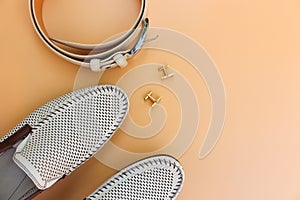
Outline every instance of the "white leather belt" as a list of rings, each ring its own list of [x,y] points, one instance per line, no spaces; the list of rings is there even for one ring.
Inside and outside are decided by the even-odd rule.
[[[29,0],[29,5],[32,22],[37,33],[42,40],[52,51],[66,60],[78,65],[91,68],[92,71],[101,71],[118,66],[123,67],[127,66],[127,59],[135,55],[141,48],[144,42],[147,32],[149,25],[149,19],[144,17],[146,13],[146,0],[141,0],[141,7],[140,12],[138,18],[130,30],[123,34],[117,38],[107,42],[99,44],[83,44],[65,41],[49,37],[44,25],[42,18],[42,12],[43,0]],[[84,54],[80,54],[72,52],[66,49],[67,46],[68,49],[72,48],[78,52],[78,50],[85,52],[89,52]]]

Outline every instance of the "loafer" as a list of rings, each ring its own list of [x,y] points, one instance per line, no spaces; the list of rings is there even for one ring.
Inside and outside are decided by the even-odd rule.
[[[101,86],[94,86],[73,92],[53,100],[35,111],[20,123],[0,140],[0,196],[3,200],[7,199],[11,200],[18,199],[31,199],[40,192],[50,187],[58,181],[71,173],[95,154],[112,136],[122,123],[128,112],[129,103],[126,95],[120,88],[110,85],[103,85]]]

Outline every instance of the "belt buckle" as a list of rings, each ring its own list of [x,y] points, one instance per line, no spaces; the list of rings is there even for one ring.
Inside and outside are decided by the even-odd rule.
[[[132,56],[138,53],[142,48],[143,44],[147,43],[148,42],[156,40],[159,36],[160,35],[157,35],[149,39],[145,40],[148,30],[149,26],[149,19],[147,18],[146,17],[143,21],[144,24],[143,29],[141,33],[141,35],[139,39],[132,49],[131,49],[129,54]]]

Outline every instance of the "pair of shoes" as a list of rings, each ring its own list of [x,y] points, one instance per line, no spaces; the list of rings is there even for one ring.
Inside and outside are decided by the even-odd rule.
[[[1,200],[10,200],[31,199],[69,174],[93,156],[112,136],[122,123],[128,113],[129,103],[126,95],[119,87],[108,85],[102,85],[83,89],[65,95],[49,102],[32,113],[0,140],[0,194]],[[86,199],[130,199],[134,200],[143,199],[175,199],[182,187],[184,176],[182,167],[176,159],[167,155],[157,155],[137,162],[123,169],[100,187]]]

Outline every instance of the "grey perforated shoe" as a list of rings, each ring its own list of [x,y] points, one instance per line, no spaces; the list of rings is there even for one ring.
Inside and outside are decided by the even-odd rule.
[[[0,140],[0,194],[1,200],[8,200],[30,199],[41,191],[48,188],[65,176],[69,174],[95,154],[112,136],[119,127],[123,121],[128,112],[129,103],[126,95],[119,87],[108,85],[101,85],[79,90],[65,95],[54,100],[46,104],[31,114]]]
[[[88,197],[84,200],[174,200],[178,195],[183,185],[184,179],[184,172],[180,163],[173,157],[165,155],[159,155],[144,159],[128,166],[119,172],[108,180]]]

